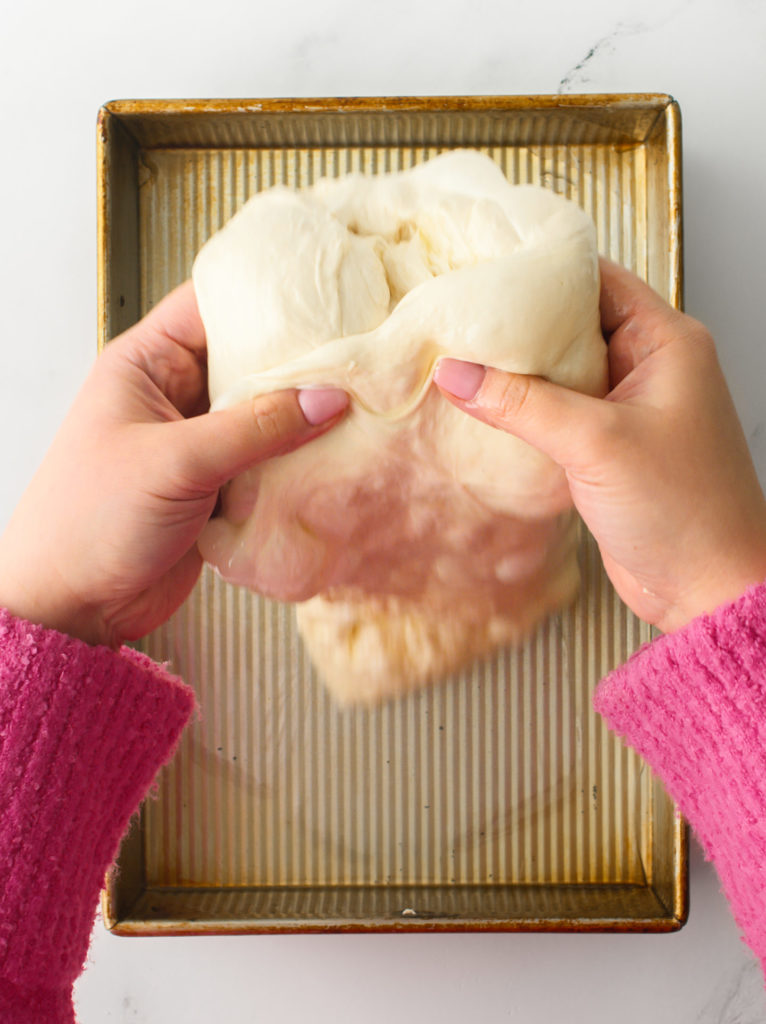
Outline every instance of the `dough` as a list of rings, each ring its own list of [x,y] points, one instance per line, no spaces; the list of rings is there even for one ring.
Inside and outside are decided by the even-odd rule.
[[[352,395],[352,408],[343,423],[312,444],[243,473],[223,490],[221,515],[209,523],[198,543],[203,556],[228,579],[280,600],[303,602],[298,621],[321,676],[344,699],[378,700],[454,670],[500,643],[518,640],[548,613],[574,597],[578,584],[575,543],[562,472],[551,460],[522,442],[463,415],[440,396],[430,380],[439,357],[446,355],[534,375],[595,395],[606,391],[606,350],[599,327],[597,256],[593,223],[575,204],[536,186],[510,186],[493,161],[474,151],[454,151],[400,174],[325,180],[298,194],[279,187],[253,197],[199,252],[192,272],[208,342],[210,396],[214,409],[284,387],[340,386]]]

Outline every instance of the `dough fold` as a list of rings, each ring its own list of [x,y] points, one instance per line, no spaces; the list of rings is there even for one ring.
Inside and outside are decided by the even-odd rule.
[[[492,160],[474,151],[454,151],[400,174],[323,180],[299,194],[280,188],[256,195],[200,250],[192,274],[208,341],[210,398],[214,409],[285,387],[339,386],[351,393],[351,409],[344,422],[311,444],[244,473],[223,489],[221,514],[209,523],[198,543],[202,554],[225,578],[277,599],[299,602],[298,622],[320,674],[341,699],[375,701],[447,674],[501,643],[517,642],[547,614],[573,599],[579,585],[573,522],[563,473],[551,460],[519,440],[467,417],[441,398],[431,381],[438,358],[449,356],[543,377],[592,395],[606,392],[606,349],[600,332],[598,263],[593,223],[576,205],[542,188],[510,185]]]

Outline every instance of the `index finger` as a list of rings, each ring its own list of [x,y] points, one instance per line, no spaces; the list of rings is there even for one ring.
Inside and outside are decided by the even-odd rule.
[[[200,315],[192,280],[188,279],[165,296],[137,323],[125,332],[126,336],[138,335],[145,339],[164,340],[170,341],[197,355],[206,353],[206,340],[204,327]]]
[[[139,321],[120,336],[113,344],[119,345],[131,361],[141,369],[185,417],[207,410],[208,405],[207,394],[207,353],[205,332],[191,280],[187,280],[167,295]]]
[[[601,289],[600,300],[601,322],[602,330],[607,339],[637,315],[644,317],[648,315],[657,316],[672,314],[676,311],[655,291],[643,280],[624,267],[604,257],[600,257]]]
[[[610,387],[614,388],[618,383],[650,355],[670,342],[673,337],[672,327],[684,316],[671,306],[645,282],[624,267],[600,257],[601,283],[600,308],[602,330],[609,346]]]

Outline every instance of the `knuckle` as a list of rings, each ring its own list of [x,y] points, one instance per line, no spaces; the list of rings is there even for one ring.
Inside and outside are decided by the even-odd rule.
[[[707,328],[699,322],[694,321],[694,340],[701,353],[708,359],[717,359],[717,352],[715,340]]]
[[[526,375],[516,374],[511,375],[503,373],[498,375],[495,379],[493,390],[492,402],[497,414],[502,420],[515,421],[529,414],[531,403],[532,378]]]
[[[692,317],[687,314],[683,314],[683,321],[686,337],[702,352],[706,354],[711,354],[715,352],[715,342],[712,335],[706,326],[698,320]]]
[[[279,445],[289,436],[289,422],[279,402],[270,396],[265,401],[257,400],[253,406],[253,416],[255,429],[258,435],[267,447]]]
[[[710,331],[700,322],[690,317],[685,317],[683,337],[686,355],[690,367],[695,366],[703,373],[708,374],[718,366],[718,357],[716,343]]]

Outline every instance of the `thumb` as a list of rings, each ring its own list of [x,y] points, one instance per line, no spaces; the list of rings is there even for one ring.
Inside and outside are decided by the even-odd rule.
[[[348,395],[339,388],[280,391],[262,395],[231,407],[167,425],[168,451],[172,453],[174,467],[187,484],[191,484],[205,494],[212,492],[240,473],[261,461],[294,449],[325,432],[339,420],[348,407]],[[170,435],[170,429],[175,430],[175,436]]]
[[[494,427],[512,434],[546,454],[565,469],[573,469],[587,456],[589,447],[584,436],[600,423],[603,407],[610,404],[532,375],[510,373],[452,359],[442,359],[437,367],[433,380],[449,400],[470,415]]]

